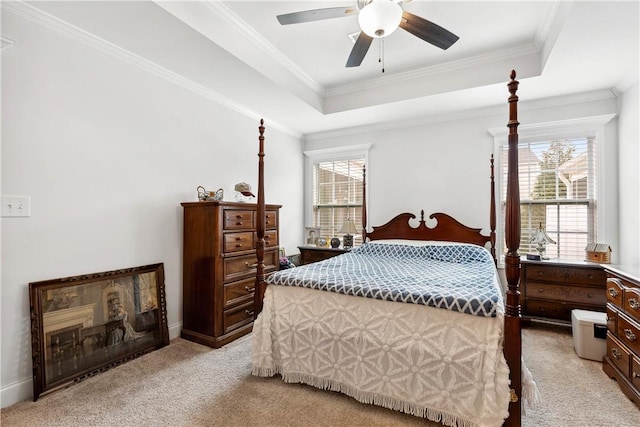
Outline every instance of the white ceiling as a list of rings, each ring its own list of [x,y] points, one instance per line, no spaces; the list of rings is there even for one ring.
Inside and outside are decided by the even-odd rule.
[[[52,15],[161,69],[174,80],[203,95],[212,97],[294,135],[321,134],[347,128],[405,120],[409,121],[482,107],[505,105],[508,94],[505,87],[511,69],[515,69],[521,82],[519,94],[523,101],[594,91],[622,92],[639,79],[640,10],[638,1],[444,1],[414,0],[402,5],[405,10],[429,20],[458,35],[461,39],[445,52],[400,29],[386,38],[384,44],[385,74],[378,62],[379,42],[374,42],[360,67],[346,68],[345,64],[353,45],[348,35],[358,31],[357,16],[283,26],[276,21],[276,15],[310,9],[356,5],[356,0],[334,1],[235,1],[116,2],[75,1],[67,2],[28,2],[23,8]]]

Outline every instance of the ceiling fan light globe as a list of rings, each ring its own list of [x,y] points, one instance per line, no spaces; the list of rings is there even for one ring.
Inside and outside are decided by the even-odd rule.
[[[364,33],[373,38],[380,38],[385,37],[391,34],[399,27],[402,17],[402,9],[399,4],[389,0],[375,0],[368,4],[359,12],[358,17],[359,26]]]

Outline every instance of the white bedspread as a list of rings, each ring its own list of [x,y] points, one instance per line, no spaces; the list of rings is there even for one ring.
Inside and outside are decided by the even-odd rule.
[[[499,426],[508,415],[509,393],[509,371],[502,352],[503,316],[481,317],[419,305],[364,298],[304,288],[269,285],[266,290],[263,310],[253,326],[252,374],[260,376],[282,375],[284,381],[306,383],[320,388],[339,391],[365,403],[371,403],[455,426]]]

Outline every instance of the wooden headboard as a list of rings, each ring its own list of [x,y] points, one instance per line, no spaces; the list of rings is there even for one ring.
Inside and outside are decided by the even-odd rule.
[[[363,206],[362,211],[363,241],[371,240],[392,239],[446,241],[475,244],[484,247],[490,242],[489,249],[494,260],[497,264],[495,244],[496,238],[495,180],[494,175],[494,159],[492,154],[490,161],[490,235],[481,234],[481,228],[471,228],[461,223],[446,213],[433,213],[428,218],[437,220],[433,228],[428,227],[424,217],[424,209],[420,214],[420,220],[417,227],[411,227],[410,220],[416,219],[416,215],[409,213],[402,213],[396,216],[385,224],[380,226],[373,226],[371,231],[367,231],[366,186],[366,169],[363,173]]]

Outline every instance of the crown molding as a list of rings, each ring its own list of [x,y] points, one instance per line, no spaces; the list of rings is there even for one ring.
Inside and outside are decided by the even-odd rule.
[[[0,35],[0,49],[3,49],[15,43],[15,40],[5,36]]]
[[[277,129],[293,137],[301,138],[302,134],[261,115],[249,108],[221,94],[140,56],[58,18],[22,1],[14,1],[10,2],[1,2],[1,11],[10,13],[75,41],[80,42],[141,70],[177,85],[191,92],[255,120],[263,118],[270,123],[270,127]]]
[[[378,123],[374,125],[367,125],[314,133],[304,135],[304,141],[309,142],[368,133],[372,133],[400,128],[407,128],[438,123],[457,122],[478,118],[498,115],[504,113],[504,104],[498,104],[485,107],[415,118],[400,121],[396,120]],[[575,104],[594,102],[616,98],[611,90],[601,90],[567,95],[520,102],[520,111],[526,111],[559,107]],[[496,133],[501,129],[507,132],[506,124],[504,128],[497,128]]]
[[[521,45],[515,46],[467,58],[451,61],[444,63],[387,76],[383,76],[360,82],[356,82],[341,86],[330,88],[325,91],[325,97],[339,96],[356,92],[373,90],[374,89],[378,90],[382,87],[415,82],[419,80],[427,79],[435,75],[452,73],[451,72],[483,66],[486,64],[520,57],[539,53],[539,49],[532,43],[528,43]]]
[[[267,53],[269,57],[277,62],[281,66],[293,74],[312,90],[321,96],[323,92],[323,87],[302,70],[298,65],[293,62],[278,49],[250,26],[223,3],[215,0],[202,0],[203,5],[212,13],[226,22],[230,22],[235,29],[252,43],[259,50]]]

